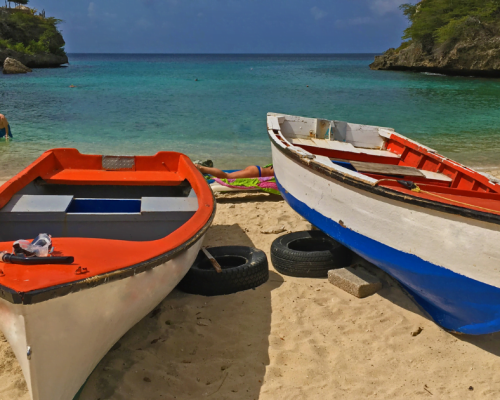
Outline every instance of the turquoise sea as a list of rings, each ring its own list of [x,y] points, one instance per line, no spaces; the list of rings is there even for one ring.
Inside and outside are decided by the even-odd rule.
[[[266,133],[266,113],[270,111],[392,127],[397,131],[433,148],[447,156],[470,166],[485,169],[500,166],[500,80],[444,76],[405,72],[371,71],[368,67],[375,55],[143,55],[70,54],[70,67],[54,69],[36,70],[30,75],[0,75],[0,112],[6,115],[12,127],[15,139],[7,143],[0,141],[0,177],[10,176],[24,167],[47,149],[58,147],[75,147],[84,153],[107,154],[153,154],[161,150],[180,151],[196,159],[212,158],[216,165],[223,168],[236,168],[251,164],[267,164],[270,160],[270,147]]]

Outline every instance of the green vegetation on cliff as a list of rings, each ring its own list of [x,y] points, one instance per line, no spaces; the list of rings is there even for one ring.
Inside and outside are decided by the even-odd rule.
[[[390,49],[380,56],[376,56],[374,61],[369,67],[374,70],[407,70],[432,72],[457,75],[492,77],[500,77],[500,0],[422,0],[415,4],[403,4],[401,8],[410,21],[410,25],[405,31],[403,38],[405,40],[398,49]]]
[[[64,48],[65,43],[63,38],[57,27],[61,21],[52,17],[46,18],[40,15],[35,15],[35,10],[18,10],[14,9],[0,8],[0,49],[5,48],[27,54],[44,54],[65,55]]]
[[[482,36],[492,37],[500,33],[500,0],[423,0],[415,4],[403,4],[401,8],[412,24],[405,30],[404,39],[421,43],[424,47],[428,48],[445,43],[452,43],[457,41],[472,40]],[[409,43],[405,41],[400,49],[408,47]]]

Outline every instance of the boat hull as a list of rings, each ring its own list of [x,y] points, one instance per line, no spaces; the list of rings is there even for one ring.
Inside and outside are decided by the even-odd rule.
[[[194,261],[202,245],[204,234],[189,247],[162,264],[137,274],[46,301],[29,305],[15,304],[0,298],[0,328],[4,333],[21,365],[31,396],[32,400],[71,400],[79,390],[98,363],[118,340],[167,296],[184,276]],[[28,357],[28,347],[32,354]]]
[[[500,225],[486,222],[385,198],[322,174],[291,155],[277,144],[273,142],[272,148],[275,173],[281,193],[291,207],[314,225],[361,256],[393,276],[406,288],[437,323],[448,330],[469,334],[485,334],[500,331],[500,251],[497,245],[500,239]]]

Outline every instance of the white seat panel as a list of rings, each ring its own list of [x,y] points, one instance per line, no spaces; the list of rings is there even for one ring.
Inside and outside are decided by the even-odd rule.
[[[334,150],[350,152],[358,154],[360,151],[350,143],[337,141],[325,141],[328,142],[329,148]]]
[[[0,210],[0,212],[38,212],[42,213],[55,212],[60,212],[64,213],[73,199],[73,196],[69,195],[14,195],[7,205]]]
[[[196,212],[198,209],[198,199],[195,197],[143,197],[141,203],[141,213],[154,212]]]
[[[401,157],[396,154],[386,150],[368,149],[362,148],[358,148],[347,142],[343,142],[335,140],[321,139],[299,139],[295,138],[291,140],[293,144],[305,145],[312,146],[320,148],[326,148],[338,151],[342,151],[347,152],[358,154],[364,154],[377,156],[388,157],[398,159]]]
[[[330,148],[329,143],[329,141],[324,139],[314,139],[314,138],[310,140],[312,141],[314,146],[322,148]]]
[[[305,139],[297,138],[293,138],[292,140],[291,138],[291,143],[294,144],[306,145],[311,146],[315,146],[311,139]]]

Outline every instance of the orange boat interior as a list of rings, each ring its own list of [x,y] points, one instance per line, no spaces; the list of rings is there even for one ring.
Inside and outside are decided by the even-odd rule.
[[[315,155],[327,157],[335,164],[375,179],[379,181],[378,185],[413,196],[447,204],[500,215],[500,185],[492,181],[488,177],[446,158],[427,148],[396,134],[388,135],[382,149],[378,150],[357,148],[349,144],[350,148],[343,150],[345,144],[322,139],[286,139],[278,133],[277,138],[286,146],[292,144],[305,150]],[[417,188],[411,189],[397,181],[406,181],[410,183],[414,183]],[[380,164],[386,168],[380,168]]]
[[[211,218],[214,208],[213,195],[204,178],[186,156],[173,152],[160,152],[153,156],[118,157],[80,154],[76,149],[55,149],[47,152],[26,169],[0,187],[0,251],[11,252],[13,242],[20,239],[31,240],[40,233],[51,234],[55,256],[74,256],[75,262],[70,265],[23,265],[0,263],[0,284],[21,293],[55,286],[96,276],[140,264],[180,247],[195,237],[205,226]]]

